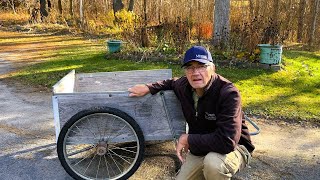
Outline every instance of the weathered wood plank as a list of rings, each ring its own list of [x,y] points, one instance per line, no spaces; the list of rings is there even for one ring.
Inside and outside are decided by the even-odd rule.
[[[154,82],[159,80],[168,79],[172,77],[172,71],[169,69],[163,69],[161,70],[148,70],[126,71],[108,72],[94,73],[90,73],[76,74],[76,81],[75,92],[93,92],[116,91],[127,91],[128,88],[133,86],[137,84],[143,84],[151,82]]]

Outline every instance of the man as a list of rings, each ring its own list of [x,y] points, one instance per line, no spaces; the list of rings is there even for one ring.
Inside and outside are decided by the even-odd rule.
[[[238,171],[244,168],[249,162],[251,158],[251,152],[255,149],[251,142],[249,132],[244,120],[241,108],[241,101],[239,92],[231,82],[219,75],[215,73],[215,67],[210,52],[202,46],[194,46],[185,52],[182,66],[186,75],[180,78],[170,79],[146,85],[137,85],[128,89],[130,93],[129,96],[143,96],[149,93],[154,94],[162,90],[173,90],[180,101],[184,115],[189,126],[189,130],[188,134],[182,134],[179,139],[176,148],[176,152],[178,157],[183,163],[180,171],[177,176],[178,180],[197,179],[212,179],[216,180],[221,179],[229,179]],[[186,159],[182,155],[183,151],[187,152]]]

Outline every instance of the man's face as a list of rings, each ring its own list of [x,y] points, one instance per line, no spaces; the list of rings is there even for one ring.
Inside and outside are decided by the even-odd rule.
[[[191,86],[195,89],[202,89],[207,85],[211,78],[214,73],[214,65],[212,64],[203,64],[196,61],[193,61],[189,63],[184,67],[186,76]]]

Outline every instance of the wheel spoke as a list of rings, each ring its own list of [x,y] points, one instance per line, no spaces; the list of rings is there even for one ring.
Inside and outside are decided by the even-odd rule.
[[[108,153],[108,155],[113,161],[116,166],[121,173],[122,173],[122,171],[119,167],[117,161],[113,158],[112,154]],[[121,164],[120,165],[123,167]]]
[[[96,147],[93,145],[90,146],[81,150],[78,150],[72,153],[68,154],[68,157],[70,157],[78,154],[92,149]]]
[[[135,153],[136,155],[136,152],[131,150],[128,150],[128,148],[137,148],[137,146],[129,147],[127,147],[123,148],[112,145],[113,147],[114,148],[110,148],[108,149],[115,150],[113,149],[121,150],[132,153]]]
[[[93,132],[86,126],[84,126],[88,131],[92,133],[95,138],[97,138],[97,137],[94,132]],[[89,123],[85,123],[89,125],[87,126],[90,126],[91,129],[93,129],[90,123]],[[88,122],[88,117],[86,117],[87,122]]]
[[[108,166],[108,163],[105,155],[103,155],[105,160],[106,167],[107,169],[108,177],[111,177],[110,174]],[[113,171],[112,167],[111,170]]]
[[[98,176],[100,165],[101,160],[102,156],[100,156],[100,157],[97,169],[96,175],[96,179],[98,179]]]
[[[88,157],[92,154],[88,153],[87,155],[75,164],[73,165],[76,166],[77,165],[84,160],[88,158],[86,157]]]
[[[128,163],[130,166],[131,164],[128,160],[124,159],[126,158],[130,159],[134,159],[134,158],[122,155],[120,155],[115,152],[111,150],[109,151],[111,152],[116,156],[120,158],[124,161]],[[122,157],[126,157],[124,158]]]
[[[112,133],[110,132],[112,132],[111,128],[113,127],[114,122],[116,118],[114,116],[112,119],[112,122],[108,129],[109,129],[109,134],[107,138],[107,140],[111,138],[110,137]]]
[[[93,133],[85,126],[85,127],[95,138],[95,134]],[[78,132],[82,132],[79,127],[76,125],[74,126],[80,131]],[[82,133],[82,134],[83,134],[84,133]]]
[[[93,161],[93,160],[96,156],[96,154],[94,154],[93,158],[92,158],[88,164],[88,165],[85,170],[84,174],[86,174],[86,172],[90,166]]]
[[[99,123],[98,119],[95,123],[97,127],[98,132],[100,136],[99,140],[102,140],[102,136],[99,126],[98,121]]]
[[[120,133],[126,126],[125,124],[117,133],[114,137],[113,136],[111,140],[110,137],[112,136],[109,136],[109,138],[107,140],[110,142],[114,139],[120,135],[122,134]]]

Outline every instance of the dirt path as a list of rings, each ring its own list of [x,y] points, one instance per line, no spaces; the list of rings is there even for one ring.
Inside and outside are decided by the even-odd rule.
[[[273,120],[257,120],[258,124],[262,130],[260,134],[252,137],[253,141],[256,146],[253,156],[254,157],[251,166],[246,171],[240,174],[239,179],[320,179],[320,138],[320,131],[318,128],[304,127],[297,125],[293,125],[281,122],[269,122]]]
[[[56,179],[60,180],[71,179],[65,172],[59,162],[55,151],[54,130],[51,100],[51,94],[47,92],[40,92],[34,89],[17,85],[13,86],[0,78],[0,105],[1,109],[0,116],[0,177],[4,179]],[[280,121],[270,120],[254,119],[261,128],[261,134],[252,137],[253,141],[256,146],[251,165],[245,170],[237,175],[234,179],[320,179],[320,129],[315,127],[289,124]],[[144,162],[132,179],[172,179],[176,170],[179,166],[173,150],[173,146],[171,142],[149,146],[147,149],[146,157]],[[38,46],[15,46],[11,44],[4,45],[0,44],[0,75],[5,74],[21,65],[24,58],[28,58],[28,52],[34,52],[33,48]],[[38,61],[35,56],[33,61]]]

